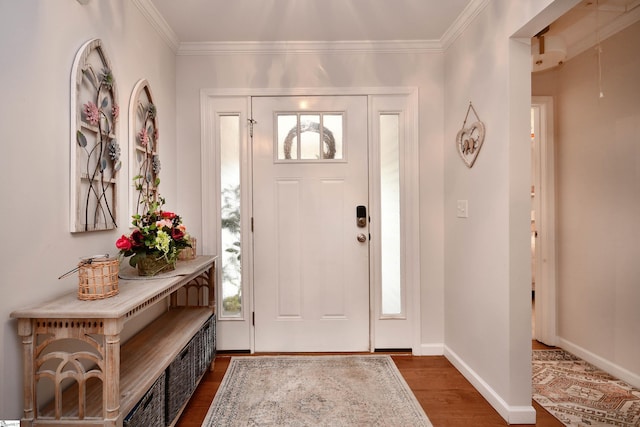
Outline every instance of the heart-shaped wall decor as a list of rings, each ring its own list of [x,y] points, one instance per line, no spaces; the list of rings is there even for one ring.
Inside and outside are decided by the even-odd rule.
[[[484,140],[485,134],[485,129],[484,124],[480,121],[476,121],[468,127],[464,127],[457,133],[456,140],[458,151],[460,155],[467,167],[471,168],[476,160],[477,157]]]

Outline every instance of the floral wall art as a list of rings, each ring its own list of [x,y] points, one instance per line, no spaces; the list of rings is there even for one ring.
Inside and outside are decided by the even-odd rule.
[[[131,155],[130,170],[131,175],[130,198],[131,215],[143,215],[148,207],[148,202],[158,200],[159,177],[161,166],[158,150],[159,135],[157,110],[149,83],[146,79],[141,79],[136,84],[132,93],[129,110],[130,114],[129,122],[130,126]]]
[[[111,64],[100,39],[94,39],[85,43],[79,50],[74,61],[71,76],[71,139],[72,143],[70,163],[71,167],[70,188],[70,232],[82,232],[113,229],[117,227],[116,209],[117,191],[117,174],[122,164],[120,158],[121,150],[116,138],[119,113],[116,84]]]

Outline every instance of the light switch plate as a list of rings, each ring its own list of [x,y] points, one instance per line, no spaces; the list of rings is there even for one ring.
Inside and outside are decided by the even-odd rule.
[[[457,217],[460,218],[468,218],[468,200],[457,200]]]

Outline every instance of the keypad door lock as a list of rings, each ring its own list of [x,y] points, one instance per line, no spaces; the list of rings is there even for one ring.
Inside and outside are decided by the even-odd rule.
[[[363,205],[359,205],[356,209],[357,226],[361,228],[365,228],[367,225],[367,216],[366,207]]]

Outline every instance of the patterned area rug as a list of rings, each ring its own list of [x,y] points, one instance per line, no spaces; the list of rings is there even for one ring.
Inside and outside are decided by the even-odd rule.
[[[281,356],[233,357],[223,380],[202,426],[416,426],[433,426],[392,360],[389,356],[369,355],[363,356]]]
[[[622,381],[616,379],[599,369],[563,350],[533,350],[533,399],[567,426],[609,426],[636,427],[640,426],[640,391]]]

